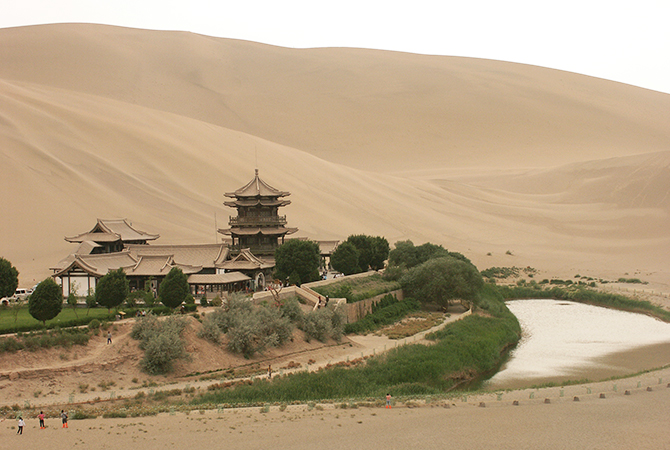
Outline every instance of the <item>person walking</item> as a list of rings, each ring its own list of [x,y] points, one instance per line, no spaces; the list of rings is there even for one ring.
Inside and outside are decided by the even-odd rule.
[[[391,394],[389,393],[387,393],[386,398],[386,409],[391,409]]]
[[[112,336],[111,331],[108,331],[107,338],[107,344],[112,344]]]
[[[25,423],[22,417],[20,416],[19,415],[18,423],[18,427],[17,434],[18,434],[22,435],[24,426],[25,426]]]
[[[68,425],[68,414],[63,410],[61,410],[61,414],[60,414],[62,421],[62,428],[69,428]]]
[[[272,369],[271,365],[268,365],[268,379],[271,379],[272,377]]]
[[[40,429],[45,429],[45,424],[44,419],[45,421],[45,414],[41,410],[40,413],[38,416],[40,425]]]

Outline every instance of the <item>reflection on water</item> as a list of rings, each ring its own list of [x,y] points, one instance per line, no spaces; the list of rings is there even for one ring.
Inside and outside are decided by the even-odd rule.
[[[523,332],[522,339],[502,369],[485,384],[489,389],[515,388],[551,381],[586,379],[594,379],[623,374],[609,356],[616,354],[626,355],[625,358],[634,358],[635,350],[655,345],[659,353],[657,363],[647,369],[670,363],[670,325],[645,315],[624,312],[572,302],[549,300],[520,300],[507,302],[509,310],[519,319]]]

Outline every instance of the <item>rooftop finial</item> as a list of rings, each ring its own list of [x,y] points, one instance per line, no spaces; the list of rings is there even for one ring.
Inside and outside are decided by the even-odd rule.
[[[258,176],[258,172],[259,172],[258,168],[256,168],[255,171],[256,178]]]

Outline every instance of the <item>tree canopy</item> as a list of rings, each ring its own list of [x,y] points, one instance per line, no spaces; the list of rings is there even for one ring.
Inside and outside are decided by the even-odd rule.
[[[100,279],[96,285],[95,296],[97,303],[105,307],[109,310],[117,307],[123,303],[129,293],[129,282],[122,268],[109,272]]]
[[[344,242],[340,244],[331,257],[331,263],[334,269],[346,274],[358,273],[366,271],[369,269],[378,270],[384,268],[384,262],[388,258],[390,246],[387,240],[383,237],[378,236],[356,235],[351,235]],[[357,260],[354,265],[353,258],[354,251],[348,246],[352,246],[355,250]],[[341,265],[342,269],[338,269],[337,265]]]
[[[159,289],[159,299],[162,304],[170,308],[176,308],[186,301],[190,293],[190,288],[188,282],[188,276],[183,273],[181,269],[177,267],[173,267],[160,284]]]
[[[411,240],[399,241],[395,243],[394,249],[389,252],[389,266],[396,266],[410,269],[419,265],[431,259],[439,258],[449,256],[467,263],[472,264],[470,260],[460,253],[455,252],[451,252],[439,245],[429,243],[425,243],[419,246],[415,246]]]
[[[297,283],[305,283],[320,280],[319,269],[321,263],[320,250],[319,244],[313,241],[292,239],[287,241],[275,250],[275,277],[284,281],[290,278]]]
[[[481,275],[475,266],[469,263],[451,256],[431,259],[411,269],[402,277],[400,281],[406,296],[414,298],[423,303],[435,303],[446,308],[449,304],[450,300],[459,299],[475,302],[484,283]]]
[[[14,294],[18,286],[18,278],[19,272],[6,258],[0,258],[0,298],[4,297],[8,297]]]
[[[349,275],[362,272],[359,266],[359,252],[353,244],[347,241],[345,241],[338,245],[338,246],[331,256],[331,264],[333,269],[346,275]]]
[[[62,288],[51,278],[47,278],[39,284],[29,298],[28,306],[30,315],[44,324],[48,320],[55,318],[61,312],[63,305],[63,301]]]

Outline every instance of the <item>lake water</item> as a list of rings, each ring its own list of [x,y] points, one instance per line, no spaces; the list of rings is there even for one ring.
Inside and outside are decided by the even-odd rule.
[[[585,380],[596,381],[615,376],[625,375],[670,364],[670,325],[648,316],[566,301],[544,300],[520,300],[507,302],[509,310],[518,318],[524,334],[519,344],[511,353],[508,360],[495,375],[484,384],[485,389],[502,389],[526,387],[551,382],[559,383],[571,380]]]

